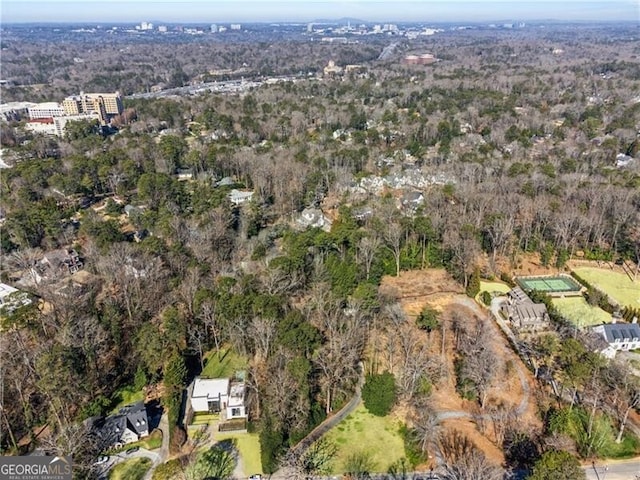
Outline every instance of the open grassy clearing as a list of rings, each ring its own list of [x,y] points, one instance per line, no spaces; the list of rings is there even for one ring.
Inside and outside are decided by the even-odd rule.
[[[133,404],[140,401],[144,401],[144,394],[142,390],[136,390],[133,386],[129,385],[122,388],[116,391],[112,397],[114,401],[117,401],[117,404],[112,411],[112,415],[113,414],[117,413],[119,409],[127,405]]]
[[[234,352],[231,348],[220,348],[220,356],[219,358],[215,349],[212,350],[205,355],[206,361],[204,369],[201,374],[202,377],[209,378],[228,378],[234,375],[238,370],[246,370],[247,366],[247,360]]]
[[[217,441],[230,440],[234,440],[240,455],[241,459],[243,473],[247,477],[254,474],[262,474],[261,459],[261,455],[259,437],[258,433],[236,433],[230,432],[220,433],[216,432],[213,438]]]
[[[552,302],[563,317],[579,327],[584,327],[611,322],[611,315],[600,308],[596,306],[592,306],[588,304],[584,297],[579,297],[557,298],[553,298]]]
[[[332,468],[334,473],[343,473],[345,469],[345,461],[352,454],[362,452],[370,454],[375,466],[374,471],[386,472],[391,464],[405,456],[404,443],[399,433],[400,423],[391,416],[381,417],[374,416],[367,411],[362,403],[356,410],[327,434],[326,438],[337,446],[338,450]]]
[[[112,468],[109,474],[109,480],[142,480],[152,464],[151,460],[147,458],[135,458],[118,464]]]
[[[485,291],[491,293],[496,292],[505,293],[505,294],[511,290],[511,287],[504,283],[498,282],[489,281],[481,280],[480,285],[480,292]]]
[[[636,308],[640,307],[640,277],[635,283],[624,273],[593,267],[579,267],[574,269],[575,273],[595,287],[601,290],[622,306],[628,306]]]

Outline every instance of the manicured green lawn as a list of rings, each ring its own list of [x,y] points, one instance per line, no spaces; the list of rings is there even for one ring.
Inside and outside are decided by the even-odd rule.
[[[636,308],[640,307],[640,276],[635,283],[625,274],[605,269],[590,267],[581,267],[574,270],[579,276],[608,295],[622,306],[630,306]]]
[[[118,402],[116,407],[113,409],[112,413],[117,413],[120,408],[127,405],[133,404],[140,401],[144,400],[144,394],[142,390],[136,390],[131,386],[126,386],[116,391],[113,396],[114,401]]]
[[[109,474],[109,480],[142,480],[152,464],[151,460],[147,458],[135,458],[118,464],[112,468]]]
[[[243,468],[243,472],[245,476],[262,473],[261,460],[261,455],[259,437],[258,433],[250,433],[216,432],[213,438],[217,441],[228,440],[228,439],[235,440],[237,449],[240,455]]]
[[[496,282],[481,280],[480,285],[480,292],[487,291],[491,293],[494,292],[507,293],[512,289],[508,285],[500,282]]]
[[[220,414],[208,414],[196,413],[193,418],[191,425],[205,425],[220,420]]]
[[[121,448],[113,449],[108,451],[109,454],[114,454],[120,452],[125,451],[136,446],[150,450],[159,449],[162,445],[162,430],[156,429],[147,437],[137,442],[130,443],[125,445]]]
[[[598,307],[589,305],[583,296],[578,297],[558,298],[553,298],[552,302],[561,314],[575,325],[582,327],[597,325],[604,323],[610,323],[612,318],[610,314]]]
[[[378,417],[370,414],[362,403],[352,414],[327,433],[326,438],[337,446],[338,450],[333,462],[333,472],[337,474],[345,472],[345,460],[351,455],[360,451],[365,452],[370,455],[374,463],[374,471],[386,472],[391,464],[405,456],[404,443],[399,433],[399,422],[390,416]]]
[[[247,359],[238,355],[230,348],[221,348],[219,359],[215,349],[212,350],[205,355],[206,361],[204,369],[201,374],[202,377],[207,378],[228,378],[234,375],[238,370],[246,370],[247,366]]]

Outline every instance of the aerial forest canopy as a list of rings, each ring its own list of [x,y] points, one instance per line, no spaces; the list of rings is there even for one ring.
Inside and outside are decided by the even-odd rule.
[[[0,238],[2,282],[19,285],[34,301],[1,315],[3,390],[0,447],[4,452],[25,452],[43,425],[48,425],[47,450],[72,455],[82,474],[90,479],[100,447],[90,442],[83,420],[112,412],[123,403],[123,391],[143,391],[160,402],[169,415],[173,452],[179,451],[187,437],[181,405],[183,390],[205,367],[228,351],[244,360],[249,431],[259,433],[263,472],[275,472],[290,459],[286,452],[352,398],[366,374],[370,386],[382,385],[389,395],[369,401],[381,418],[399,401],[416,410],[406,442],[420,451],[420,431],[429,436],[428,397],[444,377],[457,374],[410,342],[413,334],[438,351],[449,341],[470,352],[456,356],[459,392],[484,412],[499,367],[483,377],[491,338],[481,320],[450,319],[431,307],[416,311],[417,322],[409,323],[396,298],[379,288],[383,278],[411,270],[443,267],[472,298],[480,292],[480,278],[508,279],[526,256],[559,271],[572,259],[618,262],[640,283],[640,44],[630,40],[631,28],[556,27],[546,29],[449,31],[430,37],[398,40],[392,55],[378,58],[390,40],[378,39],[343,44],[285,38],[266,43],[209,43],[205,40],[157,44],[119,39],[89,55],[86,44],[70,40],[60,46],[14,32],[3,37],[3,75],[14,82],[2,86],[3,101],[51,101],[79,91],[121,91],[125,106],[108,133],[92,122],[70,122],[63,136],[49,136],[26,129],[24,119],[14,118],[0,123],[3,156]],[[554,358],[566,392],[579,393],[604,367],[589,348],[568,343],[537,342],[533,356]],[[143,97],[137,94],[211,81],[217,69],[233,81],[236,70],[260,83],[235,92]],[[536,478],[562,455],[545,453],[529,459],[513,454],[520,432],[503,435],[508,469],[525,462]],[[586,403],[570,418],[551,411],[542,435],[558,440],[560,429],[594,416]],[[438,61],[428,65],[408,65],[401,59],[416,52],[431,52]],[[625,410],[634,400],[625,400],[607,414],[622,420]],[[328,61],[359,67],[325,74]],[[585,457],[598,453],[595,445],[579,444],[575,451]],[[612,369],[620,399],[626,372]],[[382,347],[393,332],[405,348]],[[436,339],[453,324],[455,339]],[[63,251],[66,259],[55,265],[51,253]],[[471,444],[468,457],[484,462]]]

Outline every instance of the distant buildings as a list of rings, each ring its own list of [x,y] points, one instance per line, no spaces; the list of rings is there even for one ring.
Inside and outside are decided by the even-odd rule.
[[[64,136],[66,124],[70,121],[85,121],[100,120],[98,115],[94,113],[89,114],[71,115],[34,119],[25,124],[26,129],[34,133],[41,133],[47,135]]]
[[[86,94],[82,92],[78,95],[65,98],[62,104],[65,115],[75,115],[82,114],[97,113],[100,120],[101,124],[105,125],[116,115],[122,114],[123,110],[122,96],[119,92],[111,93],[94,93]]]
[[[28,108],[28,113],[30,120],[50,118],[66,115],[63,106],[56,102],[46,102],[44,103],[40,103]]]
[[[434,63],[436,59],[433,54],[426,53],[419,55],[409,55],[405,56],[402,63],[408,65],[426,65]]]
[[[237,31],[241,30],[241,24],[230,24],[230,29],[233,30]]]
[[[98,120],[101,125],[107,125],[115,116],[124,113],[122,98],[120,92],[110,93],[87,93],[81,92],[80,95],[70,96],[64,99],[62,103],[52,102],[40,103],[16,102],[2,105],[1,113],[4,120],[19,120],[26,111],[30,120],[25,126],[26,129],[36,133],[41,133],[50,135],[63,136],[67,122],[71,121]]]
[[[334,75],[342,73],[343,69],[342,67],[336,65],[334,61],[330,60],[327,65],[323,70],[325,76],[332,75]]]
[[[153,30],[153,23],[147,22],[141,22],[141,24],[140,25],[136,25],[136,30],[145,31]]]
[[[11,102],[4,104],[0,105],[0,118],[6,121],[19,120],[24,117],[28,115],[28,109],[37,105],[32,102]]]

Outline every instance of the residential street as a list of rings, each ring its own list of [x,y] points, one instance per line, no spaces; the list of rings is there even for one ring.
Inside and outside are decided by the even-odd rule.
[[[628,460],[620,461],[599,461],[595,463],[595,465],[584,467],[588,480],[636,480],[640,479],[640,457]]]

